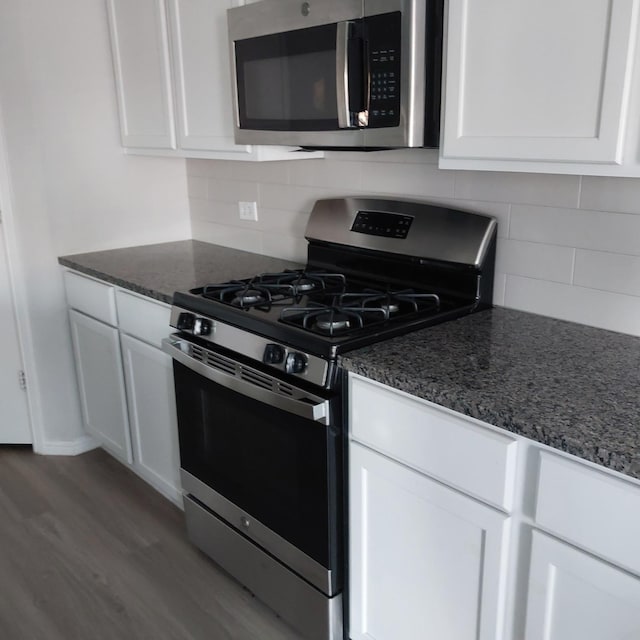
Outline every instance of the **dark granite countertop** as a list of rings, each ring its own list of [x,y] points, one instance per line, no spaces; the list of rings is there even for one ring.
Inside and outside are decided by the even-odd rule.
[[[518,311],[496,308],[344,354],[340,361],[346,369],[488,423],[640,479],[640,338],[634,337]],[[150,297],[170,303],[174,292],[269,271],[300,267],[295,263],[197,241],[190,240],[60,257],[60,264]]]
[[[348,370],[448,408],[631,476],[640,479],[640,338],[508,309],[496,308],[347,353],[341,359],[342,366]]]
[[[184,291],[215,282],[225,282],[233,279],[244,278],[263,272],[278,272],[285,268],[295,268],[301,266],[288,261],[193,240],[173,242],[64,256],[58,259],[60,264],[116,285],[170,304],[175,291]]]

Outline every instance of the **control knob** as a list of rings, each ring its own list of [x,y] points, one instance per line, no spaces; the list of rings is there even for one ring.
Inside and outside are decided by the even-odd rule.
[[[292,352],[287,355],[285,363],[285,371],[289,374],[294,374],[301,373],[307,368],[308,359],[306,355],[302,353],[298,352]]]
[[[285,350],[283,346],[274,343],[270,343],[265,346],[265,349],[263,355],[263,362],[267,364],[279,364],[283,362],[285,357]]]
[[[195,316],[193,313],[185,312],[181,312],[178,317],[177,321],[176,328],[181,331],[188,331],[193,330],[195,320]]]
[[[206,336],[211,334],[212,326],[212,321],[208,319],[204,318],[196,318],[194,323],[193,330],[194,335]]]

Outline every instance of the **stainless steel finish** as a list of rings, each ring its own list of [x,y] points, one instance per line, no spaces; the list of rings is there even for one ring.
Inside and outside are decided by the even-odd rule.
[[[426,0],[322,0],[308,16],[301,16],[299,0],[263,0],[259,2],[229,9],[227,13],[230,45],[232,92],[234,102],[235,142],[241,144],[293,145],[329,147],[422,147],[424,142],[425,70],[425,38]],[[367,129],[368,111],[362,112],[358,117],[360,128],[331,131],[267,131],[240,129],[238,117],[235,41],[254,37],[325,24],[340,23],[394,11],[402,11],[402,24],[401,109],[399,126],[395,127]],[[340,126],[344,126],[344,106],[338,109]],[[339,92],[340,105],[345,104]]]
[[[186,495],[184,502],[188,534],[192,541],[224,569],[230,573],[306,638],[310,640],[343,640],[342,595],[330,598],[318,591],[241,535],[226,525]]]
[[[263,372],[239,363],[225,356],[203,348],[182,338],[177,334],[173,334],[169,338],[162,339],[162,349],[174,359],[199,374],[214,382],[241,394],[282,410],[325,425],[329,424],[329,405],[328,401],[270,376]]]
[[[398,10],[402,12],[401,82],[400,87],[401,103],[400,121],[397,128],[364,129],[364,146],[399,147],[422,147],[424,142],[425,76],[425,42],[426,0],[364,0],[364,16],[371,16]]]
[[[341,22],[337,24],[336,43],[336,86],[337,102],[338,124],[341,129],[349,128],[351,124],[351,119],[349,107],[349,87],[348,64],[348,56],[349,22]]]
[[[244,534],[281,561],[287,565],[322,592],[329,596],[334,596],[331,583],[333,573],[263,524],[249,515],[223,496],[182,468],[180,474],[184,492],[192,495],[229,524],[243,530]]]
[[[497,223],[493,217],[418,202],[350,197],[348,198],[318,200],[313,209],[306,228],[305,237],[309,240],[316,240],[411,256],[428,260],[438,260],[478,267],[482,265]],[[414,217],[409,233],[405,239],[381,237],[350,231],[358,211],[370,211],[395,213]]]
[[[277,344],[272,340],[222,322],[208,318],[212,323],[212,329],[209,335],[199,337],[213,344],[219,345],[241,354],[258,362],[262,362],[265,348],[268,344]],[[307,360],[307,368],[295,376],[322,387],[328,381],[329,365],[327,361],[320,357],[305,353]],[[298,350],[290,348],[286,344],[281,344],[284,350],[284,357],[282,363],[264,365],[281,371],[285,370],[286,357],[291,352],[298,352]],[[176,328],[179,315],[184,312],[192,313],[194,312],[174,306],[171,312],[170,325]]]
[[[231,42],[239,40],[307,28],[311,27],[357,19],[362,17],[362,0],[318,0],[311,8],[307,16],[302,15],[300,0],[264,0],[251,4],[227,9],[227,19],[230,38]]]

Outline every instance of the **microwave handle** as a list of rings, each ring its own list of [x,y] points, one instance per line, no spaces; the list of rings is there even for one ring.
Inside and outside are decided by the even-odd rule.
[[[336,43],[336,83],[338,128],[345,129],[351,127],[351,116],[349,106],[349,60],[348,56],[349,46],[349,28],[352,23],[347,21],[337,22]]]

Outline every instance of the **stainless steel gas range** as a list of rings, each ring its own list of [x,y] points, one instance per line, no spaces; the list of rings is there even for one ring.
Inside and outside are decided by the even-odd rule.
[[[188,533],[193,542],[304,635],[313,640],[342,640],[346,633],[343,623],[345,573],[347,565],[344,522],[346,465],[342,383],[338,359],[341,353],[423,327],[447,321],[491,306],[497,224],[491,217],[414,202],[363,198],[318,200],[307,225],[308,259],[305,269],[255,275],[242,280],[209,284],[193,291],[175,293],[170,324],[177,330],[164,341],[164,349],[173,356],[179,431],[181,469]]]

